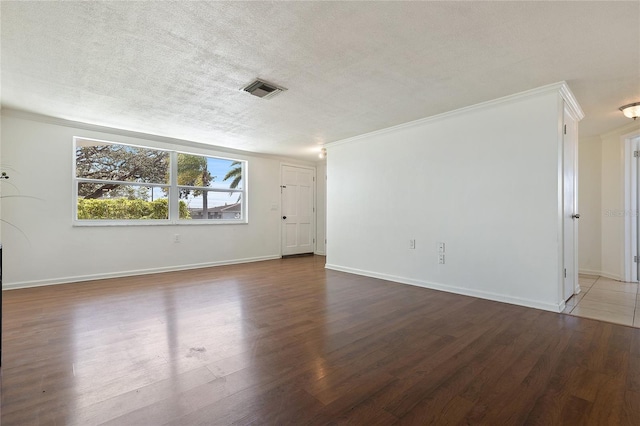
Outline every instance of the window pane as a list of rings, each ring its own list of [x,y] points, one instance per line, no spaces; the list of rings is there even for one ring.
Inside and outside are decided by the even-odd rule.
[[[173,221],[177,219],[200,219],[237,221],[245,218],[243,198],[244,193],[243,180],[246,175],[246,161],[225,159],[107,142],[75,138],[76,168],[77,220],[95,220],[130,221],[151,219]],[[177,173],[173,175],[171,165],[174,160]],[[171,216],[174,209],[180,212],[178,218]],[[177,197],[173,198],[173,190],[177,187]]]
[[[190,195],[180,202],[185,202],[188,213],[188,219],[206,219],[229,220],[238,220],[243,219],[242,192],[234,192],[226,193],[222,192],[200,191],[193,191]],[[181,220],[186,216],[181,213]],[[206,192],[206,197],[202,193]]]
[[[78,140],[76,147],[76,174],[79,178],[133,182],[169,184],[169,153],[165,151],[87,140]]]
[[[182,153],[178,153],[178,185],[216,188],[221,189],[242,189],[243,181],[242,182],[243,162],[237,161]]]
[[[163,188],[134,185],[125,185],[82,183],[78,183],[78,193],[77,220],[97,220],[101,219],[112,220],[134,220],[157,219],[168,219],[168,199]],[[181,200],[181,212],[186,210],[186,205]],[[80,194],[89,194],[84,196]]]

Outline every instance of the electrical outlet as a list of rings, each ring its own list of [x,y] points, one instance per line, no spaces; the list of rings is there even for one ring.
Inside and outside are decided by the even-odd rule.
[[[181,239],[180,234],[174,234],[173,238],[173,242],[176,243],[180,243],[181,241]]]
[[[439,254],[438,259],[438,263],[441,264],[445,264],[445,255],[443,254]]]
[[[416,243],[415,239],[410,239],[409,242],[409,249],[415,249],[415,243]]]
[[[445,243],[443,242],[438,242],[438,253],[445,253]]]

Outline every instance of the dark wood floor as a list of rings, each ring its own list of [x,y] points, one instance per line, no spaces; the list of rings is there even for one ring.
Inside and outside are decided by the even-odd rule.
[[[470,424],[507,425],[640,424],[640,329],[503,304],[325,270],[323,257],[307,257],[146,276],[10,291],[4,293],[2,425],[86,425],[106,423],[124,425],[195,424],[284,425],[331,424],[384,425]]]

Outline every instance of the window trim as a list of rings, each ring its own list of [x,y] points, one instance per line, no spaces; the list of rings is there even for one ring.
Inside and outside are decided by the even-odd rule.
[[[213,225],[236,225],[249,223],[248,210],[248,160],[177,150],[166,149],[128,143],[109,141],[93,138],[78,136],[73,136],[72,163],[72,225],[80,227],[105,226],[168,226],[183,225],[190,226]],[[82,178],[77,176],[76,151],[80,140],[161,151],[169,153],[169,183],[149,183],[143,182],[107,181],[124,185],[151,187],[168,188],[168,219],[78,219],[78,184],[83,182],[92,183],[106,182],[106,180]],[[228,189],[190,186],[186,185],[178,185],[177,181],[178,153],[203,157],[239,162],[242,167],[242,187],[238,189]],[[242,202],[241,219],[179,219],[179,191],[182,188],[200,190],[222,193],[240,193]],[[172,202],[172,200],[178,200],[178,202]]]

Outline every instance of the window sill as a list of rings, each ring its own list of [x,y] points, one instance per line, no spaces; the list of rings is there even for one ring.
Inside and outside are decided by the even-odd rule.
[[[195,226],[212,225],[216,226],[223,225],[243,225],[248,224],[248,220],[228,220],[224,221],[212,220],[195,220],[191,221],[185,220],[176,221],[152,220],[113,221],[111,220],[74,220],[72,226],[75,227],[118,227],[141,226]]]

